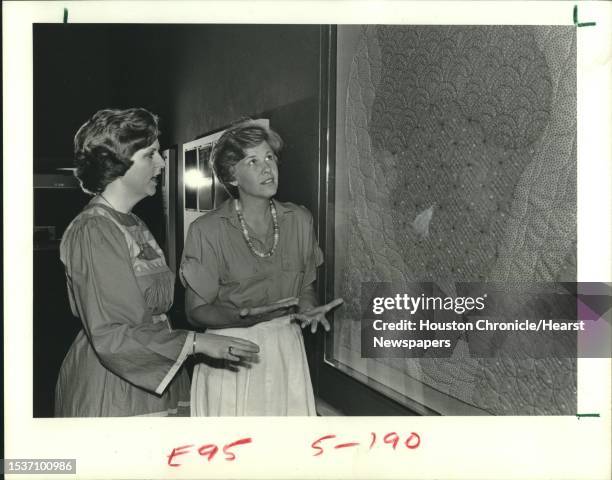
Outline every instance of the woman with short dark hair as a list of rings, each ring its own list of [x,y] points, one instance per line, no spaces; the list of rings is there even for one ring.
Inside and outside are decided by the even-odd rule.
[[[186,289],[186,311],[191,325],[250,340],[260,345],[259,361],[247,369],[237,370],[222,362],[201,363],[195,366],[192,383],[192,415],[200,416],[287,415],[316,415],[314,397],[300,328],[309,325],[313,333],[320,322],[329,331],[325,314],[343,301],[338,300],[319,307],[312,283],[316,280],[316,268],[324,261],[315,236],[312,216],[306,208],[290,203],[284,203],[273,199],[278,187],[278,154],[282,146],[280,135],[253,121],[246,121],[231,128],[223,134],[215,146],[212,154],[214,171],[233,197],[213,211],[195,220],[190,226],[183,254],[181,277]]]
[[[60,255],[65,267],[70,304],[74,315],[80,318],[83,328],[73,343],[62,365],[56,387],[55,415],[61,417],[140,416],[189,415],[189,379],[182,366],[188,355],[200,353],[236,362],[249,361],[259,348],[255,344],[241,339],[172,329],[166,315],[173,301],[174,274],[167,267],[161,250],[146,226],[130,209],[142,199],[156,193],[157,178],[164,164],[159,152],[158,117],[142,108],[123,110],[101,110],[80,128],[75,137],[76,174],[84,190],[95,196],[68,227],[61,241]]]

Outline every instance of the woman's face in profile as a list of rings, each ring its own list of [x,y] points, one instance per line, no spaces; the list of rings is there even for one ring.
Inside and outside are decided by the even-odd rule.
[[[165,164],[159,152],[159,143],[157,139],[153,144],[137,151],[131,156],[132,165],[122,178],[122,182],[132,193],[141,198],[155,194],[158,180],[157,178]]]
[[[260,144],[251,148],[245,149],[245,157],[238,162],[234,167],[234,180],[230,183],[239,188],[241,198],[247,196],[270,199],[276,194],[278,187],[278,176],[277,157],[273,150],[268,143],[265,141]]]

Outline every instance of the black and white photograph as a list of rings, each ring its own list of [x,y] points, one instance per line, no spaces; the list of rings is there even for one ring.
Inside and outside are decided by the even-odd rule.
[[[518,21],[502,20],[490,2],[452,2],[445,14],[420,2],[402,2],[401,19],[382,1],[380,17],[362,8],[344,24],[336,14],[297,21],[298,6],[267,7],[247,19],[227,7],[209,19],[199,10],[206,2],[120,2],[125,10],[111,11],[103,4],[41,2],[39,10],[9,2],[15,37],[30,38],[17,55],[5,46],[3,57],[20,65],[19,77],[4,76],[5,118],[23,109],[5,135],[5,187],[22,189],[31,223],[10,212],[18,198],[6,192],[4,213],[10,234],[4,258],[30,267],[14,278],[27,292],[20,318],[10,290],[5,290],[5,391],[20,391],[18,406],[6,399],[6,473],[34,473],[43,463],[76,466],[76,471],[53,472],[71,478],[470,478],[549,478],[563,472],[573,478],[607,478],[609,465],[611,292],[609,149],[601,136],[609,134],[610,43],[587,53],[583,42],[605,39],[610,27],[610,7],[587,9],[583,2],[550,2],[550,23],[526,1]],[[6,162],[28,163],[15,187]],[[460,472],[434,460],[451,452]],[[589,462],[552,461],[594,451]],[[512,475],[507,449],[524,456]],[[19,81],[25,90],[21,105],[9,97]],[[471,7],[473,22],[450,16]],[[27,147],[13,147],[27,124]],[[93,445],[77,444],[84,431]]]

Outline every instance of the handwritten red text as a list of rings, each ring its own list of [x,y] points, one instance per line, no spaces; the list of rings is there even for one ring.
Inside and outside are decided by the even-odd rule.
[[[354,441],[344,442],[340,442],[335,434],[329,434],[321,437],[312,442],[311,447],[315,452],[312,456],[319,456],[325,454],[325,448],[335,450],[360,446],[361,442]],[[389,432],[382,437],[382,443],[390,445],[393,450],[397,450],[398,446],[402,449],[414,450],[420,446],[421,442],[421,438],[417,433],[413,432],[405,436],[401,436],[396,432]],[[368,450],[374,448],[377,443],[381,443],[378,438],[376,432],[370,432],[368,446]]]
[[[167,457],[168,459],[167,464],[171,467],[179,467],[183,464],[179,463],[178,457],[196,452],[201,457],[206,458],[208,462],[212,461],[219,452],[220,448],[215,444],[211,443],[209,444],[204,444],[196,448],[194,444],[184,445],[173,448],[171,452]],[[226,461],[232,461],[236,460],[237,456],[232,450],[236,447],[247,444],[252,443],[252,438],[246,437],[227,444],[222,447],[223,457],[222,459]]]

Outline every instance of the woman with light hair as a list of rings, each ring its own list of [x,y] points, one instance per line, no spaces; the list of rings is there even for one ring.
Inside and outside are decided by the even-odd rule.
[[[259,361],[244,369],[237,369],[226,361],[209,361],[195,366],[192,382],[192,416],[316,415],[315,404],[300,326],[316,331],[318,324],[329,330],[325,314],[343,301],[337,300],[319,307],[313,286],[317,268],[324,259],[317,243],[312,216],[306,208],[274,199],[278,186],[278,155],[283,141],[275,132],[252,121],[247,121],[234,126],[224,133],[213,149],[213,169],[232,197],[215,210],[199,218],[191,224],[185,244],[180,276],[186,288],[186,312],[192,325],[212,331],[249,340],[260,345]]]

